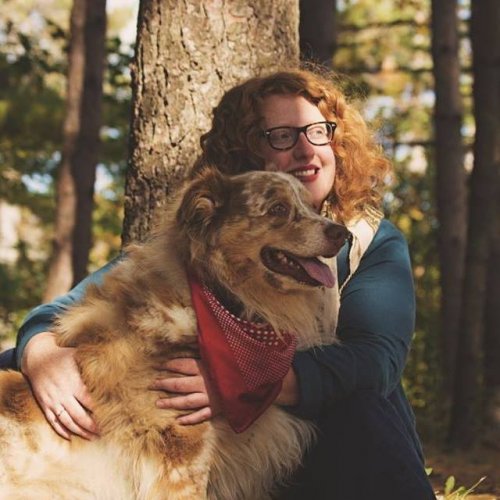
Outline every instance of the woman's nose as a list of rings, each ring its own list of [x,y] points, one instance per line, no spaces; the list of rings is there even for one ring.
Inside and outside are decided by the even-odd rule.
[[[311,158],[314,154],[314,146],[310,143],[306,137],[304,132],[300,132],[298,139],[293,151],[296,158]]]

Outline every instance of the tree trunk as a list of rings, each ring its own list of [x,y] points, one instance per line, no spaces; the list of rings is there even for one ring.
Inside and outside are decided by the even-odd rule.
[[[63,126],[63,143],[61,163],[60,162],[56,190],[56,209],[53,248],[53,252],[50,264],[46,288],[43,297],[43,301],[48,301],[70,289],[73,280],[72,265],[72,233],[75,222],[76,200],[75,184],[72,174],[71,161],[75,151],[77,139],[80,129],[80,105],[83,88],[85,57],[84,41],[85,11],[85,0],[74,0],[71,13],[70,24],[70,37],[68,59],[67,95],[65,120]]]
[[[246,0],[208,1],[142,0],[140,4],[136,53],[133,69],[133,99],[130,165],[127,173],[123,241],[143,240],[149,232],[157,212],[165,203],[176,184],[193,163],[198,153],[200,135],[209,129],[212,109],[225,91],[237,82],[260,73],[277,69],[281,65],[296,65],[298,61],[298,0]]]
[[[495,143],[494,156],[493,160],[497,177],[496,184],[496,193],[493,197],[496,201],[495,218],[491,221],[493,232],[490,250],[486,295],[485,321],[483,346],[484,356],[484,378],[486,427],[494,430],[493,439],[500,440],[500,126],[500,37],[497,33],[496,49],[497,47],[496,67],[492,68],[492,78],[496,80],[497,92],[496,111],[492,109],[493,119],[496,117],[494,126],[496,130],[494,139]],[[500,11],[497,6],[497,23],[500,23]]]
[[[76,185],[77,195],[76,221],[73,233],[73,280],[75,285],[87,275],[87,267],[92,240],[92,220],[94,188],[97,163],[100,150],[100,135],[103,87],[102,87],[105,58],[106,14],[106,0],[86,0],[85,47],[85,69],[83,94],[81,102],[81,127],[72,161],[72,169]]]
[[[311,61],[325,66],[329,68],[333,68],[333,58],[337,45],[337,0],[300,0],[300,14],[299,31],[301,59],[305,61]]]
[[[438,217],[440,226],[438,243],[441,274],[440,280],[441,290],[441,347],[444,383],[443,392],[447,397],[452,393],[458,337],[465,255],[466,225],[467,218],[465,173],[464,168],[464,151],[461,134],[462,118],[462,102],[459,86],[460,68],[458,54],[458,31],[457,0],[432,0],[432,50],[436,97],[434,116],[436,166],[436,185]],[[449,399],[445,402],[449,405]]]
[[[482,337],[486,296],[487,268],[494,228],[495,212],[497,206],[498,158],[497,154],[499,109],[500,64],[500,3],[496,0],[483,0],[471,4],[471,38],[473,54],[474,85],[473,89],[476,130],[474,149],[474,167],[470,180],[469,217],[465,271],[465,281],[458,352],[457,369],[450,436],[452,444],[465,448],[474,443],[480,429],[481,419],[481,403],[483,375],[482,356]]]
[[[488,277],[486,293],[485,323],[483,347],[484,355],[484,379],[486,428],[494,429],[495,433],[493,437],[498,442],[500,438],[500,264],[500,176],[497,182],[497,199],[496,218],[492,223],[495,230],[491,245],[488,269]],[[497,170],[500,171],[500,124],[497,139]],[[497,116],[500,117],[500,109]]]

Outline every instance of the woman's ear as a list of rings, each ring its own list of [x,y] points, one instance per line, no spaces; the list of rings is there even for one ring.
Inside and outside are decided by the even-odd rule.
[[[220,173],[215,167],[205,167],[188,185],[183,194],[179,208],[176,215],[176,219],[177,225],[185,231],[192,238],[207,238],[211,229],[217,226],[218,217],[226,204],[229,196],[229,178]]]

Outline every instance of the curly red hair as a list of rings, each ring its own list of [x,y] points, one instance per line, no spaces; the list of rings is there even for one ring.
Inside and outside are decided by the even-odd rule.
[[[333,78],[308,70],[286,70],[250,79],[226,92],[213,113],[212,129],[201,137],[202,154],[194,166],[195,172],[208,163],[216,165],[221,171],[231,175],[252,170],[264,169],[264,160],[259,154],[262,137],[262,117],[261,112],[263,100],[270,95],[295,95],[303,97],[316,106],[327,120],[335,121],[337,125],[331,146],[335,154],[337,167],[334,185],[328,199],[335,218],[340,221],[347,222],[357,218],[369,207],[379,208],[386,179],[392,167],[376,143],[360,113],[346,101],[345,97],[333,82]]]

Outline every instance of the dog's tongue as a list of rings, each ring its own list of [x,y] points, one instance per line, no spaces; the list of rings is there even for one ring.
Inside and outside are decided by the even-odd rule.
[[[330,267],[316,258],[295,257],[309,276],[319,282],[323,285],[329,288],[333,287],[335,283],[335,279],[331,270]]]

